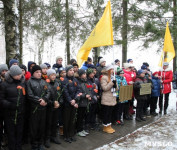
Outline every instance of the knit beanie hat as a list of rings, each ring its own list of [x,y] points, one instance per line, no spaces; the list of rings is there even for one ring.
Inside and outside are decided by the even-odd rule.
[[[121,62],[117,59],[116,58],[115,63]]]
[[[87,76],[94,72],[95,71],[91,68],[88,68],[86,72],[87,74]]]
[[[79,77],[80,77],[87,72],[83,69],[79,69],[78,71]]]
[[[47,75],[48,77],[52,74],[56,74],[56,71],[53,69],[48,69],[47,71]]]
[[[127,62],[130,63],[128,62],[133,61],[133,59],[128,59]]]
[[[102,57],[99,61],[99,65],[100,64],[104,62],[105,62],[107,61],[103,58]]]
[[[111,69],[114,69],[114,67],[111,63],[109,66],[108,64],[105,68],[106,72],[107,71]]]
[[[124,74],[124,71],[121,69],[117,71],[117,75]]]
[[[142,69],[144,70],[148,68],[147,67],[146,65],[142,65],[141,68]]]
[[[149,67],[149,64],[146,62],[145,62],[142,64],[146,66]]]
[[[26,73],[27,67],[24,65],[22,64],[18,66],[20,67],[20,68],[25,70]]]
[[[56,63],[59,59],[63,59],[62,60],[64,59],[60,56],[57,56],[56,59]]]
[[[70,62],[71,65],[73,65],[74,61],[76,64],[76,60],[75,59],[71,59]]]
[[[31,75],[33,75],[35,71],[40,70],[41,70],[41,67],[38,65],[36,65],[32,67]]]
[[[19,75],[23,73],[22,72],[21,68],[17,65],[14,65],[10,67],[10,75],[13,76]]]
[[[48,68],[46,64],[42,64],[40,65],[41,69],[47,69]]]
[[[48,63],[43,63],[46,64],[48,68],[52,66]]]
[[[1,64],[0,67],[0,75],[3,70],[7,70],[8,72],[8,68],[7,64]]]
[[[145,73],[145,71],[143,69],[139,69],[141,70],[138,70],[138,75],[143,74],[141,73]]]
[[[59,74],[66,69],[62,67],[60,67],[59,70]]]
[[[67,65],[65,69],[67,73],[71,68],[72,70],[73,66],[71,65]]]
[[[15,59],[11,59],[9,62],[9,67],[10,67],[15,63],[19,63],[19,61]]]

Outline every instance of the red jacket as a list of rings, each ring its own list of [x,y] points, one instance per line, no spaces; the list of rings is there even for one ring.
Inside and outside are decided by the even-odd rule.
[[[25,75],[25,80],[28,81],[31,77],[31,73],[27,71]]]
[[[163,85],[162,93],[164,94],[171,93],[171,83],[173,79],[173,74],[171,69],[169,68],[168,67],[165,71],[164,69],[161,71],[159,71],[158,75],[162,77],[162,81],[163,81],[162,85]]]
[[[134,82],[136,78],[136,73],[133,71],[128,71],[124,69],[123,72],[124,70],[124,76],[126,79],[128,85],[130,85],[129,81],[130,82],[133,81]]]

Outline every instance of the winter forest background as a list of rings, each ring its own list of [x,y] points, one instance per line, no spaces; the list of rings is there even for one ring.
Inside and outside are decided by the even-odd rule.
[[[102,15],[108,0],[0,0],[0,63],[8,62],[10,58],[17,57],[21,63],[26,64],[30,60],[34,61],[40,64],[46,62],[53,64],[55,63],[55,57],[59,55],[63,57],[66,65],[71,58],[75,58],[79,49],[87,38]],[[160,56],[160,52],[162,51],[165,31],[167,21],[169,21],[169,25],[173,40],[175,49],[176,51],[177,43],[177,13],[176,0],[111,0],[112,8],[113,25],[114,35],[114,46],[95,48],[92,51],[90,55],[95,61],[99,55],[106,57],[107,63],[113,62],[112,53],[113,48],[115,51],[115,58],[118,58],[121,62],[125,62],[128,58],[132,58],[137,68],[145,61],[149,63],[153,71],[157,69]],[[176,57],[173,64],[174,70],[176,67]]]

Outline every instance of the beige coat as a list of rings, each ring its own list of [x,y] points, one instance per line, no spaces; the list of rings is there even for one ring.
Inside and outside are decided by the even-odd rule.
[[[103,75],[101,79],[101,87],[103,91],[102,94],[101,104],[104,105],[111,106],[115,106],[117,102],[116,103],[116,98],[111,91],[111,89],[113,86],[114,85],[113,82],[108,82],[108,77],[107,75]]]

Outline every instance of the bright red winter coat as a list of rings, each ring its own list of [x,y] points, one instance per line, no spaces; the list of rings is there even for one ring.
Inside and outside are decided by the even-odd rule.
[[[126,79],[128,85],[130,85],[129,81],[130,82],[133,81],[134,82],[136,78],[136,73],[133,71],[128,71],[124,69],[123,72],[124,70],[124,76]]]
[[[158,75],[163,77],[162,78],[163,84],[162,82],[163,87],[162,92],[164,94],[171,93],[171,83],[173,79],[173,74],[171,68],[167,68],[166,70],[162,69],[164,70],[159,71]]]
[[[31,73],[27,71],[26,70],[25,76],[25,80],[28,81],[31,77]]]

